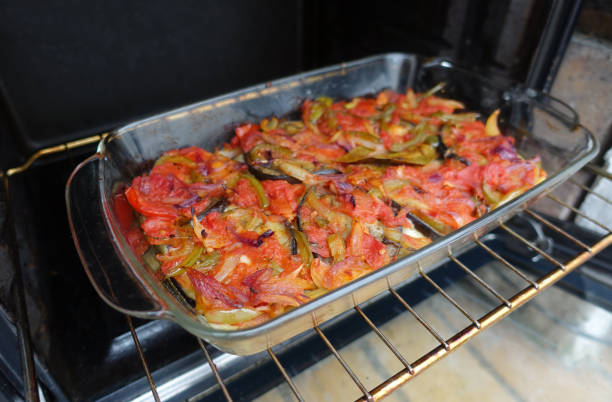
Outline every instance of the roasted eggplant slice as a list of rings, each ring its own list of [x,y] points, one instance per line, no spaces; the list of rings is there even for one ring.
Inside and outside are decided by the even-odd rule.
[[[456,154],[453,149],[446,146],[443,139],[443,137],[440,133],[437,137],[438,140],[436,145],[438,152],[442,158],[447,159],[454,159],[462,163],[467,166],[470,166],[470,161],[463,157]]]
[[[443,237],[445,235],[449,233],[453,230],[450,226],[436,220],[428,215],[424,213],[418,212],[408,212],[407,217],[412,220],[416,227],[421,231],[427,234],[433,238]]]

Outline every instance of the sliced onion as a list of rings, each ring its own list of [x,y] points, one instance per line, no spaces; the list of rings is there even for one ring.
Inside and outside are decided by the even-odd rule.
[[[222,282],[231,274],[238,264],[240,260],[240,256],[235,254],[234,254],[227,257],[223,262],[218,272],[214,277],[218,282]]]
[[[330,291],[324,288],[319,288],[317,289],[311,290],[307,290],[304,292],[309,299],[314,299],[319,297],[329,292]]]
[[[402,233],[410,237],[415,238],[425,238],[425,236],[420,232],[414,228],[410,228],[405,226],[402,226]]]
[[[253,309],[247,308],[238,308],[240,309],[224,310],[213,310],[205,312],[204,315],[209,323],[224,324],[234,324],[244,322],[252,319],[256,317],[261,314],[261,312]]]
[[[181,202],[182,203],[175,204],[175,207],[180,208],[186,208],[191,206],[201,200],[200,196],[199,196],[196,194],[193,195],[193,196],[186,200]]]

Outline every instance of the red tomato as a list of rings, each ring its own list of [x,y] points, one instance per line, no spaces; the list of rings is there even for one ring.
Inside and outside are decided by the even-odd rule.
[[[259,207],[259,200],[255,191],[247,179],[241,178],[234,189],[235,191],[230,200],[237,205],[244,207]]]
[[[142,215],[147,216],[161,216],[169,218],[177,218],[179,214],[177,209],[164,203],[156,201],[150,201],[143,197],[141,193],[133,187],[131,187],[126,190],[125,195],[133,208]]]
[[[235,241],[231,234],[234,229],[231,222],[223,218],[219,212],[213,211],[205,216],[200,222],[206,235],[202,235],[204,239],[205,246],[209,248],[218,249],[234,243]]]
[[[349,112],[354,115],[361,117],[370,117],[375,115],[378,113],[376,101],[375,99],[361,99],[354,108],[350,109]]]
[[[369,194],[359,190],[356,190],[341,197],[342,201],[341,211],[362,222],[372,224],[379,220],[388,226],[396,226],[406,222],[404,217],[398,220],[390,207],[381,200]]]
[[[210,152],[198,147],[193,146],[191,147],[184,148],[178,151],[180,155],[185,156],[190,159],[197,163],[199,163],[210,160],[214,156]]]
[[[391,147],[396,141],[393,137],[392,135],[385,131],[380,131],[380,136],[383,142],[385,149],[389,150]]]
[[[259,130],[259,126],[254,124],[246,124],[236,128],[235,132],[240,141],[241,146],[243,151],[247,152],[251,151],[254,146],[261,140],[261,133]]]
[[[179,257],[174,256],[173,258],[168,258],[161,261],[161,266],[160,268],[163,274],[165,275],[172,272],[173,271],[184,261],[184,256],[177,256]],[[159,254],[157,257],[158,260],[162,260]]]
[[[363,119],[361,118],[345,112],[337,112],[336,117],[337,123],[342,130],[366,131],[366,127],[365,127]]]
[[[304,294],[304,286],[311,287],[307,284],[303,283],[303,280],[298,279],[285,276],[274,275],[274,271],[268,268],[258,270],[243,279],[242,284],[246,285],[255,294],[254,298],[262,302],[269,303],[277,303],[282,305],[297,306],[302,302],[306,301],[307,297]]]
[[[166,162],[160,164],[156,166],[152,169],[151,174],[158,175],[162,177],[166,176],[171,175],[175,177],[184,183],[189,183],[193,180],[191,175],[192,169],[185,165],[177,164],[170,162]]]
[[[321,143],[306,148],[305,151],[311,154],[316,155],[317,159],[325,161],[333,161],[347,153],[341,146],[333,144],[327,144]]]
[[[133,210],[130,205],[124,193],[125,192],[117,192],[113,197],[113,210],[119,224],[122,230],[125,230],[133,226],[134,222],[134,215]]]
[[[454,109],[445,105],[441,104],[434,104],[430,103],[430,99],[437,99],[434,97],[428,97],[423,99],[422,99],[417,107],[414,111],[419,114],[426,115],[428,116],[434,113],[439,112],[449,114],[453,113]]]
[[[523,187],[527,185],[533,185],[536,179],[534,165],[529,161],[525,161],[518,163],[513,163],[509,161],[503,160],[502,161],[489,163],[484,169],[483,176],[484,181],[495,190],[505,194]]]
[[[390,260],[385,246],[368,233],[366,233],[363,227],[359,222],[355,222],[352,230],[347,242],[347,254],[353,256],[363,257],[368,264],[373,268],[377,269],[387,264]]]
[[[327,241],[328,236],[332,234],[332,230],[327,226],[320,226],[314,222],[312,219],[314,211],[310,208],[306,206],[302,206],[300,210],[300,218],[302,222],[302,228],[308,239],[313,253],[315,253],[325,258],[330,256],[330,250]]]
[[[161,238],[159,239],[169,238],[176,235],[177,232],[174,223],[174,219],[170,219],[163,217],[157,216],[155,217],[149,217],[143,222],[141,226],[146,235],[155,238]]]
[[[357,278],[366,274],[373,269],[360,258],[356,257],[349,257],[335,264],[325,272],[323,280],[324,287],[328,289],[334,289],[343,285]]]
[[[266,180],[261,182],[261,183],[265,190],[270,202],[270,209],[273,213],[281,215],[290,220],[295,217],[300,196],[304,193],[306,187],[302,184],[291,184],[283,180]]]
[[[148,184],[144,180],[140,188],[141,192],[145,194],[150,200],[159,201],[170,204],[178,204],[193,197],[194,194],[189,190],[188,186],[173,175],[167,175],[151,174],[148,178]]]
[[[469,166],[467,166],[460,169],[444,169],[439,175],[443,181],[451,182],[462,190],[472,193],[477,193],[481,190],[482,180],[482,168],[476,164],[473,163]],[[428,177],[428,181],[433,180],[438,180],[434,173]]]
[[[127,242],[138,257],[146,251],[149,246],[142,232],[138,227],[136,223],[133,211],[124,193],[125,192],[119,192],[113,196],[112,207],[118,222],[121,231],[125,237]]]
[[[249,301],[250,295],[248,288],[225,285],[219,282],[212,277],[202,273],[196,270],[190,269],[187,274],[192,283],[194,288],[198,291],[199,300],[198,301],[208,308],[225,309],[240,308],[244,306],[245,301]]]

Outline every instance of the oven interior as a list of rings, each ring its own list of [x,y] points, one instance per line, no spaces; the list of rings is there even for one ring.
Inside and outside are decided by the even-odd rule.
[[[537,89],[550,90],[580,9],[580,2],[523,0],[499,2],[432,0],[405,3],[383,2],[373,7],[371,2],[277,1],[196,2],[170,6],[166,2],[88,4],[32,2],[4,5],[0,73],[0,157],[3,182],[0,205],[0,394],[8,399],[28,398],[28,375],[23,375],[21,355],[27,355],[25,343],[32,342],[36,395],[45,400],[127,400],[152,398],[150,382],[163,400],[250,400],[283,383],[287,398],[303,395],[291,379],[328,357],[348,366],[348,380],[353,389],[349,399],[364,398],[377,384],[384,384],[398,372],[406,379],[427,365],[417,359],[433,350],[449,354],[451,340],[473,324],[481,325],[481,317],[549,274],[585,255],[585,243],[600,253],[558,282],[560,288],[610,312],[612,306],[610,288],[612,249],[604,250],[611,238],[582,228],[573,222],[578,212],[547,197],[500,229],[481,239],[482,245],[428,275],[424,275],[269,351],[247,357],[230,356],[201,343],[172,322],[131,319],[111,309],[98,297],[85,274],[73,245],[65,212],[64,187],[74,167],[95,151],[95,144],[58,146],[22,171],[8,170],[24,164],[36,151],[99,134],[134,119],[259,82],[355,58],[392,51],[448,56],[471,68]],[[362,382],[358,364],[342,360],[342,349],[368,334],[377,336],[379,350],[393,350],[376,331],[398,318],[418,321],[420,308],[435,296],[447,295],[455,302],[454,285],[467,282],[486,306],[469,313],[449,304],[462,319],[456,329],[440,334],[432,327],[431,339],[418,355],[398,358],[401,365],[392,373]],[[589,188],[598,180],[595,167],[585,169],[574,178],[574,198],[568,201],[563,187],[551,196],[576,205],[588,195],[578,185]],[[501,286],[501,299],[475,280],[474,275]],[[376,397],[386,395],[387,386],[373,392]],[[24,327],[30,336],[19,336]]]

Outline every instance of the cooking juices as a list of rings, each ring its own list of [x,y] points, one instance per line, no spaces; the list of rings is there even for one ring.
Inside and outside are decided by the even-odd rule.
[[[234,329],[253,326],[387,264],[431,242],[429,234],[448,234],[545,179],[538,157],[526,161],[515,150],[513,139],[499,133],[496,110],[482,123],[476,113],[465,112],[461,102],[436,96],[441,84],[426,93],[382,91],[375,97],[362,97],[336,102],[326,96],[303,102],[301,121],[272,117],[237,127],[233,139],[212,153],[196,147],[168,151],[158,159],[149,174],[135,178],[129,188],[117,196],[118,205],[130,205],[138,214],[140,230],[128,237],[134,248],[140,250],[144,261],[162,276],[178,283],[186,295],[195,301],[195,307],[215,328]]]

